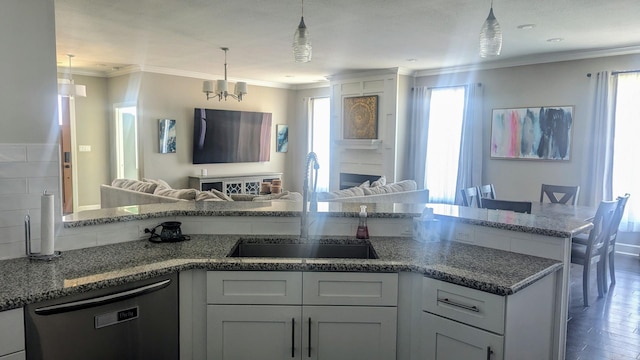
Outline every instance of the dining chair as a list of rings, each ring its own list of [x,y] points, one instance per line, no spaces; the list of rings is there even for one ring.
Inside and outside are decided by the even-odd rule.
[[[481,206],[480,193],[478,187],[470,187],[460,190],[462,199],[463,206],[467,206],[476,207],[480,208]]]
[[[556,203],[576,205],[579,197],[580,186],[568,186],[556,185],[542,184],[541,189],[540,198],[540,202],[543,202],[544,197],[545,193],[551,203]]]
[[[590,231],[586,244],[582,244],[572,241],[571,256],[571,263],[583,266],[583,303],[585,307],[589,306],[588,296],[589,292],[589,276],[591,271],[591,267],[594,263],[598,266],[596,272],[598,278],[597,285],[599,298],[604,295],[603,274],[605,268],[604,261],[606,254],[606,247],[609,237],[610,229],[614,214],[618,205],[618,200],[613,201],[602,201],[599,205],[595,216],[593,220],[593,227]]]
[[[612,284],[616,284],[615,277],[615,247],[618,229],[626,207],[630,194],[626,193],[625,195],[617,197],[618,203],[611,222],[609,240],[607,244],[605,253],[606,255],[606,262],[608,262],[609,274]],[[606,272],[607,270],[606,264],[599,280],[602,282],[603,290],[606,293],[608,289]],[[582,234],[573,238],[572,241],[576,243],[586,245],[588,240],[588,235]]]
[[[493,184],[485,184],[487,185],[483,185],[479,186],[479,191],[481,199],[482,198],[496,199],[495,189]]]
[[[508,210],[521,213],[531,213],[532,203],[524,201],[516,201],[500,200],[487,198],[483,198],[481,201],[482,208],[497,210]]]

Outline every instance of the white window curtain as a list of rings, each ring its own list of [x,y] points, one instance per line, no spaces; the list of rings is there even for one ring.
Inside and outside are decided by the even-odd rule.
[[[427,148],[428,126],[429,102],[429,89],[426,87],[416,87],[412,89],[410,120],[410,131],[411,137],[408,146],[408,178],[416,181],[418,188],[422,189],[425,188],[425,161]]]
[[[597,206],[601,200],[611,200],[612,196],[612,187],[613,141],[613,125],[614,121],[613,112],[614,91],[615,87],[615,78],[610,75],[608,71],[604,71],[597,74],[595,85],[595,92],[591,138],[588,145],[591,150],[590,157],[592,159],[586,178],[588,182],[587,189],[584,193],[587,204],[591,206]]]
[[[430,202],[455,203],[459,194],[459,189],[480,184],[482,172],[482,84],[477,84],[438,88],[417,87],[413,89],[410,124],[411,138],[409,145],[409,176],[417,181],[418,186],[430,189]]]
[[[482,181],[483,151],[483,129],[482,125],[483,103],[483,87],[481,83],[475,84],[466,84],[466,90],[465,105],[460,144],[460,152],[458,164],[458,171],[456,187],[456,195],[458,199],[456,203],[460,204],[462,201],[460,198],[460,190],[466,188],[473,186],[481,185]]]
[[[640,169],[637,165],[638,147],[637,143],[640,132],[640,110],[637,103],[640,98],[640,73],[636,72],[617,74],[615,101],[613,155],[612,183],[613,197],[627,193],[631,193],[620,226],[620,230],[630,232],[640,232]]]
[[[610,200],[620,195],[631,193],[620,227],[621,231],[640,232],[640,183],[640,170],[635,164],[634,156],[637,156],[637,137],[640,132],[640,124],[637,119],[640,118],[640,111],[637,107],[637,101],[640,97],[640,73],[623,73],[612,75],[606,71],[598,73],[595,85],[594,116],[589,146],[591,150],[590,155],[592,160],[586,178],[588,179],[587,204],[595,206],[602,200]]]

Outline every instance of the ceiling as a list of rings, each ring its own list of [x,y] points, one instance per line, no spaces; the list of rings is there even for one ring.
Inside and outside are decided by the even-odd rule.
[[[291,45],[301,14],[301,0],[55,0],[57,52],[58,67],[68,67],[67,54],[74,54],[73,73],[108,76],[128,68],[208,79],[222,78],[224,73],[224,53],[219,47],[228,47],[228,72],[230,81],[245,81],[256,84],[288,86],[326,82],[328,76],[349,71],[400,67],[412,71],[457,68],[472,69],[565,60],[624,53],[640,53],[640,0],[494,0],[494,12],[503,32],[502,55],[484,60],[478,56],[479,31],[488,14],[490,1],[472,0],[307,0],[304,4],[305,21],[313,42],[313,60],[308,63],[294,63]],[[536,24],[532,29],[517,29],[522,24]],[[554,38],[563,38],[561,42],[548,42]]]

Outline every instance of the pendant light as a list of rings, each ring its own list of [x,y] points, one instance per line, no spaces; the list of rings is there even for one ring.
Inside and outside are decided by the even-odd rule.
[[[487,57],[500,55],[502,44],[502,32],[500,26],[493,13],[493,0],[491,0],[490,12],[481,29],[480,36],[480,57],[484,58]]]
[[[311,61],[312,55],[312,46],[311,41],[308,30],[304,22],[304,0],[302,0],[302,5],[301,20],[294,34],[293,47],[294,58],[295,62],[305,63]]]
[[[67,54],[69,61],[68,74],[68,78],[64,78],[58,79],[58,94],[63,97],[86,97],[86,85],[76,85],[72,79],[71,68],[71,59],[75,56],[71,54]]]
[[[247,94],[247,82],[237,82],[235,85],[233,94],[228,92],[227,69],[227,53],[229,49],[225,47],[219,48],[224,51],[225,55],[224,70],[224,80],[217,80],[216,83],[215,89],[214,91],[213,81],[208,80],[203,82],[203,91],[206,95],[207,99],[208,100],[217,96],[220,102],[224,98],[226,102],[228,95],[239,101],[242,101],[243,95]]]

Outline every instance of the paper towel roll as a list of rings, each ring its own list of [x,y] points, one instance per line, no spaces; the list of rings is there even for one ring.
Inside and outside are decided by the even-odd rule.
[[[54,255],[54,236],[55,230],[54,207],[54,194],[48,194],[45,192],[41,198],[41,246],[40,255]]]

